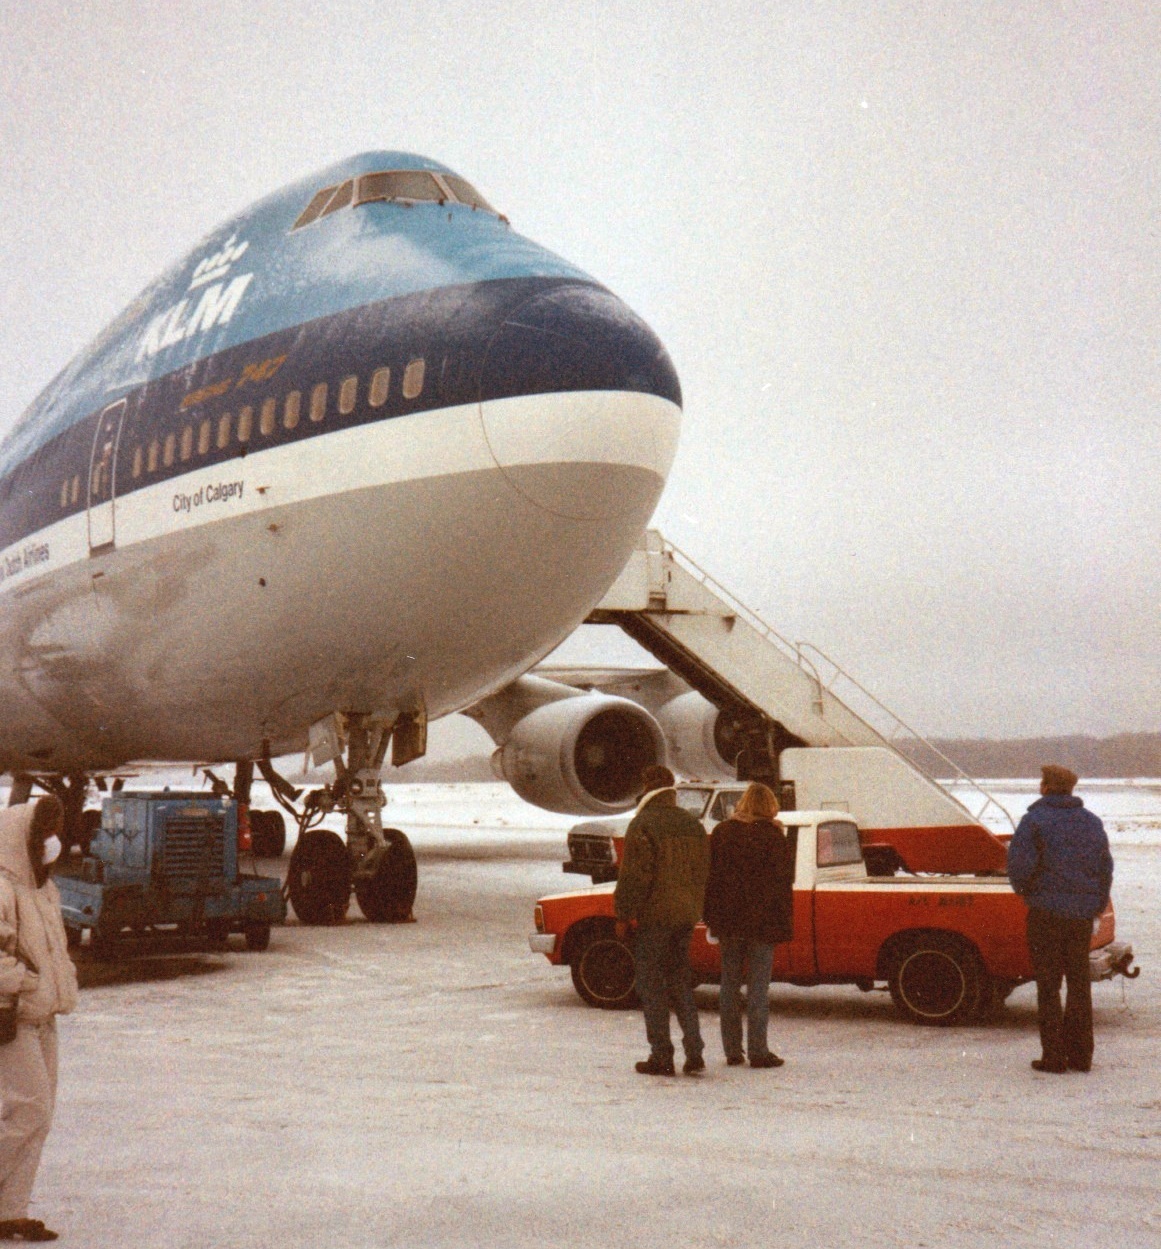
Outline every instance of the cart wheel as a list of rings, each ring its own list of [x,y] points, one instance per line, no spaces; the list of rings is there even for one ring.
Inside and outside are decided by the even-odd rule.
[[[255,923],[246,925],[244,932],[246,945],[249,950],[257,952],[265,951],[269,947],[271,935],[271,924],[266,924]]]
[[[410,841],[402,831],[394,829],[384,829],[386,847],[371,876],[355,880],[355,892],[359,905],[367,919],[373,922],[407,922],[411,917],[412,907],[417,891],[417,864]]]
[[[295,914],[305,925],[337,924],[343,920],[349,904],[352,872],[347,848],[338,834],[330,830],[320,829],[306,833],[298,843],[291,857],[287,879],[289,898]]]

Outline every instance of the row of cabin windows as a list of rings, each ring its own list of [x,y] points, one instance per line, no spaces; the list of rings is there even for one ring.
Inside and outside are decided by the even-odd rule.
[[[215,418],[207,417],[198,424],[187,425],[179,434],[174,432],[133,448],[132,476],[135,480],[162,467],[169,468],[178,460],[187,462],[195,455],[204,456],[213,448],[224,451],[233,440],[244,446],[250,443],[254,431],[255,411],[253,405],[245,405],[236,414],[226,412]],[[426,366],[424,358],[415,358],[404,369],[401,386],[403,398],[410,400],[420,397],[424,387]],[[390,394],[391,369],[382,366],[371,374],[366,400],[371,408],[382,408]],[[304,399],[300,390],[287,393],[281,404],[281,422],[284,429],[293,430],[300,424]],[[359,376],[351,375],[342,380],[338,388],[337,410],[340,415],[350,415],[358,404]],[[258,433],[268,437],[276,431],[279,418],[279,399],[269,396],[261,404],[257,413]],[[313,386],[307,400],[307,416],[312,423],[320,423],[326,418],[329,390],[326,382]],[[79,473],[61,483],[60,506],[64,508],[78,504],[81,481]],[[94,497],[101,493],[94,484]]]

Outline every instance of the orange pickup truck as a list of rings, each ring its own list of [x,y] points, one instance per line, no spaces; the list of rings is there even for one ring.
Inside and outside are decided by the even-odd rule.
[[[918,1024],[953,1025],[984,1018],[1017,986],[1033,978],[1025,934],[1025,906],[1000,870],[974,875],[921,874],[909,871],[895,847],[862,844],[857,823],[838,811],[785,811],[781,818],[795,853],[794,938],[776,948],[773,980],[797,985],[852,984],[865,991],[885,981],[897,1010]],[[612,883],[587,889],[544,897],[537,902],[530,947],[556,965],[569,965],[576,990],[587,1003],[607,1010],[636,1006],[632,946],[615,937]],[[1094,981],[1132,974],[1133,947],[1115,940],[1115,919],[1111,904],[1094,924],[1090,967]],[[720,951],[700,923],[691,938],[691,964],[699,984],[720,980]]]

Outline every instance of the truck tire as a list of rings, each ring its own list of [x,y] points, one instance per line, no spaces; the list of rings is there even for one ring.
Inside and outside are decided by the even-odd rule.
[[[631,948],[616,937],[612,929],[603,927],[590,928],[579,939],[570,956],[570,969],[574,986],[578,994],[587,1004],[601,1009],[616,1010],[636,1008],[640,1004],[635,989],[635,960]]]
[[[286,832],[284,815],[279,811],[251,810],[250,819],[253,853],[260,858],[278,858],[284,853],[286,842]]]
[[[896,943],[888,960],[888,985],[895,1007],[908,1021],[925,1026],[953,1026],[967,1023],[976,1015],[986,974],[976,949],[967,941],[949,932],[914,933]]]
[[[325,829],[316,829],[305,834],[296,846],[290,861],[287,877],[289,899],[295,913],[301,922],[308,925],[330,925],[340,923],[346,915],[351,892],[352,872],[347,848],[338,833]]]
[[[412,907],[416,895],[418,879],[416,858],[410,841],[401,830],[385,829],[386,849],[378,860],[373,875],[355,880],[355,890],[357,901],[366,918],[373,923],[395,923],[408,922],[412,917]]]
[[[271,936],[271,925],[267,923],[251,923],[246,925],[244,933],[247,949],[256,952],[261,952],[268,949]]]

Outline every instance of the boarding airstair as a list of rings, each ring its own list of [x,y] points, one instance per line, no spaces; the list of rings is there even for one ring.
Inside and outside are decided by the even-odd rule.
[[[775,757],[783,749],[797,747],[875,747],[888,749],[905,767],[913,783],[936,789],[944,802],[950,797],[932,773],[950,776],[977,809],[951,798],[973,822],[982,823],[985,813],[1011,826],[1010,816],[987,791],[811,643],[791,643],[656,530],[647,530],[615,583],[588,618],[587,623],[616,625],[702,696],[735,719],[747,741],[764,740]]]

